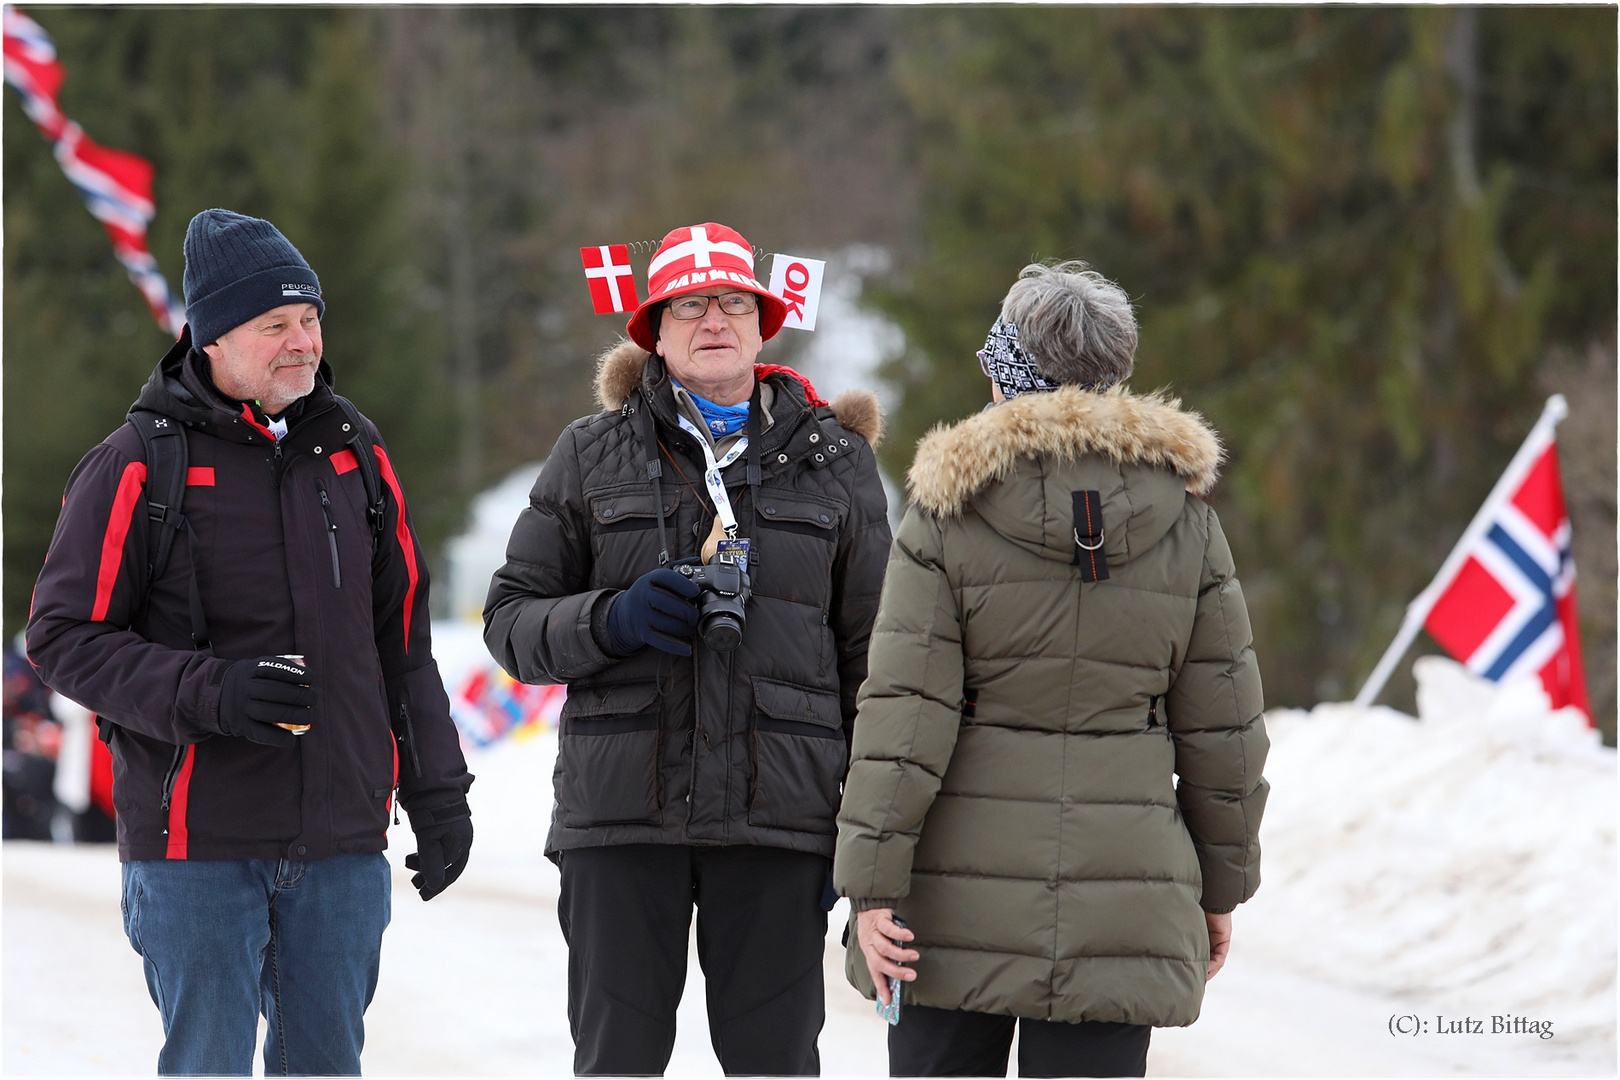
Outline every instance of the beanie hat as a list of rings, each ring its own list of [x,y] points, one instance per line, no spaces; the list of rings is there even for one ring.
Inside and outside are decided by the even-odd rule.
[[[285,304],[310,303],[324,316],[324,307],[318,278],[299,252],[271,222],[221,209],[209,209],[197,214],[189,223],[184,243],[185,264],[183,290],[193,342],[199,346],[215,342],[220,336],[265,312]]]
[[[627,333],[638,346],[652,353],[657,339],[651,323],[651,314],[670,298],[720,285],[754,293],[759,297],[761,338],[768,341],[781,329],[787,314],[787,303],[759,283],[753,275],[753,248],[737,231],[713,222],[676,229],[667,234],[651,261],[648,271],[648,296],[626,324]]]

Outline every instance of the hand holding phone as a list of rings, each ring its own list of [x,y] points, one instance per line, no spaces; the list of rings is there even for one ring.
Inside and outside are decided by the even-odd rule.
[[[895,918],[892,908],[877,908],[857,913],[857,938],[878,996],[878,1013],[892,1024],[898,1023],[902,983],[916,980],[916,972],[903,964],[919,959],[921,954],[905,945],[915,937],[902,920]]]
[[[903,983],[900,978],[890,976],[888,980],[890,1000],[887,1006],[880,1001],[877,1005],[878,1015],[883,1018],[892,1026],[898,1024],[902,1006],[902,993]],[[906,930],[906,923],[896,915],[891,920],[896,927]],[[903,947],[903,943],[895,939],[890,939],[896,947]]]

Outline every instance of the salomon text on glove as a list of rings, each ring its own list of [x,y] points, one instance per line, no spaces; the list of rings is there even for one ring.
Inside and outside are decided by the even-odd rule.
[[[433,809],[408,811],[412,828],[416,836],[418,851],[406,856],[405,867],[418,872],[411,879],[412,886],[418,889],[423,900],[430,900],[456,881],[466,866],[473,837],[469,804],[463,800],[449,806]]]
[[[289,747],[297,744],[297,734],[279,725],[309,727],[318,692],[311,686],[308,669],[291,660],[270,656],[230,663],[222,683],[219,711],[219,726],[221,733],[272,746]]]
[[[621,657],[628,656],[649,645],[669,653],[684,656],[692,655],[690,641],[696,629],[698,616],[695,600],[701,590],[699,586],[673,569],[660,568],[643,575],[613,601],[608,615],[607,626],[612,652]]]

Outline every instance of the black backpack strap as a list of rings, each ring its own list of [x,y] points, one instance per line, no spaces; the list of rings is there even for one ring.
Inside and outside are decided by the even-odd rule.
[[[146,461],[149,540],[149,555],[145,590],[137,609],[136,624],[144,623],[153,585],[167,567],[177,533],[183,529],[187,534],[191,557],[191,570],[188,583],[191,633],[194,649],[206,655],[212,655],[210,636],[206,625],[197,577],[198,545],[194,531],[181,512],[189,467],[189,446],[183,423],[173,418],[150,410],[133,409],[126,415],[141,436]]]
[[[127,418],[136,428],[142,440],[147,471],[147,496],[149,520],[148,570],[147,589],[166,568],[176,533],[185,526],[181,512],[188,470],[188,444],[182,424],[173,418],[147,410],[131,410]]]
[[[344,415],[346,443],[355,454],[367,502],[367,514],[372,534],[374,552],[382,538],[385,526],[385,502],[383,485],[375,455],[375,450],[366,432],[366,426],[360,413],[350,400],[334,393],[333,398]]]

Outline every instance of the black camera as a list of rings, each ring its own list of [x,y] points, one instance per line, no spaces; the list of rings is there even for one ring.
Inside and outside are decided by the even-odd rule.
[[[718,552],[707,564],[679,563],[674,568],[701,587],[697,603],[699,615],[698,634],[705,646],[716,652],[729,652],[739,646],[746,619],[744,607],[750,595],[750,581],[738,556],[730,552]]]

